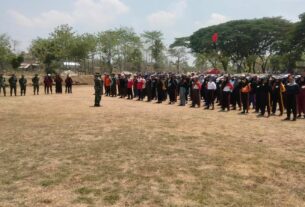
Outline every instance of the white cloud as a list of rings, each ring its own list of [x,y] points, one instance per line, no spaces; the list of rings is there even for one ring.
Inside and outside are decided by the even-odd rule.
[[[127,13],[129,10],[128,6],[127,6],[119,0],[78,0],[73,3],[72,11],[64,11],[52,10],[42,13],[37,16],[33,17],[29,17],[17,11],[13,10],[8,11],[9,15],[13,18],[17,25],[30,28],[52,28],[61,24],[74,24],[78,23],[94,26],[102,27],[107,25],[114,21],[118,16]]]
[[[197,29],[204,27],[213,26],[211,25],[216,25],[227,22],[228,21],[230,21],[230,18],[218,13],[212,13],[208,20],[206,21],[197,21],[194,23],[194,27]]]
[[[160,29],[170,27],[175,25],[178,19],[182,16],[184,11],[187,7],[187,0],[180,0],[175,4],[171,5],[171,9],[167,10],[161,10],[151,14],[147,17],[147,20],[149,24],[152,28],[155,28]]]
[[[57,26],[57,25],[66,23],[71,24],[75,21],[73,19],[70,15],[63,12],[58,11],[54,10],[49,10],[51,11],[41,13],[38,17],[28,17],[17,11],[13,10],[9,10],[8,12],[10,15],[15,21],[18,26],[21,26],[31,28],[45,28]]]

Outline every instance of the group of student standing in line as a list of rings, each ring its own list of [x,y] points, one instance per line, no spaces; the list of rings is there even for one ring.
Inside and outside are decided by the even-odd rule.
[[[53,86],[55,82],[55,93],[60,94],[63,92],[62,88],[63,84],[63,80],[61,76],[58,74],[54,77],[51,76],[51,74],[47,74],[43,79],[44,90],[45,94],[52,94],[53,92]],[[10,96],[14,96],[13,95],[17,96],[17,84],[19,81],[20,90],[20,94],[21,96],[25,96],[28,82],[24,75],[21,75],[21,78],[18,80],[15,74],[13,74],[9,77],[8,82],[8,84],[10,88]],[[37,73],[32,79],[32,83],[34,96],[35,95],[39,95],[40,83],[40,79]],[[73,81],[72,79],[68,74],[65,80],[65,93],[72,93],[72,89]],[[6,82],[5,78],[2,73],[1,75],[0,73],[0,95],[2,90],[3,91],[3,95],[6,96]]]
[[[215,110],[215,101],[221,107],[221,111],[237,110],[237,106],[242,114],[248,114],[251,106],[260,117],[275,115],[279,108],[279,116],[283,116],[285,108],[287,115],[286,120],[291,120],[291,114],[293,115],[292,120],[295,121],[299,118],[305,117],[305,83],[304,76],[292,76],[294,75],[278,76],[266,75],[262,76],[248,75],[235,76],[225,75],[221,76],[213,75],[197,75],[193,74],[189,75],[161,74],[147,75],[135,74],[137,75],[111,74],[112,75],[104,74],[104,78],[100,78],[101,82],[105,89],[105,96],[133,99],[137,98],[138,101],[143,101],[147,96],[147,101],[157,100],[156,104],[166,101],[169,97],[169,104],[174,104],[179,101],[179,106],[184,106],[191,100],[191,107],[199,107],[203,104],[206,109]],[[103,94],[103,88],[100,93]]]

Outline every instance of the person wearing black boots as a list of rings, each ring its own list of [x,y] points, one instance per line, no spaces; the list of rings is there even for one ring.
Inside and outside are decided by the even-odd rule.
[[[299,92],[299,85],[297,84],[291,74],[290,76],[289,74],[288,78],[288,82],[286,86],[287,107],[287,118],[284,120],[290,120],[291,116],[291,113],[293,113],[293,121],[296,121],[297,117],[297,104],[296,99]]]
[[[249,113],[249,96],[251,89],[251,87],[247,79],[245,78],[243,78],[241,84],[241,98],[243,111],[240,113],[243,114]]]
[[[271,103],[270,98],[271,86],[270,88],[268,77],[264,77],[263,80],[262,85],[260,87],[260,112],[262,112],[258,115],[261,117],[263,117],[265,116],[266,108],[267,106],[267,110],[268,116],[266,117],[270,117],[271,111]]]
[[[271,93],[272,111],[272,115],[275,115],[277,107],[277,103],[279,106],[280,112],[280,116],[282,116],[284,111],[283,96],[283,92],[285,92],[285,87],[282,83],[279,78],[276,77],[272,84],[271,85]]]

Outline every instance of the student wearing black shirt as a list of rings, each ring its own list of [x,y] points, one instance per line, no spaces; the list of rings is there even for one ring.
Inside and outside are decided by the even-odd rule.
[[[290,120],[291,112],[293,113],[293,121],[296,121],[297,117],[297,108],[296,99],[297,95],[299,92],[299,88],[291,74],[288,78],[288,82],[286,86],[286,90],[287,104],[287,118],[284,120]]]

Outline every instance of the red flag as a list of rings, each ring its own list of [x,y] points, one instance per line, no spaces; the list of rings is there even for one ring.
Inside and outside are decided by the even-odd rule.
[[[212,40],[215,44],[218,40],[218,33],[214,33],[212,37]]]

